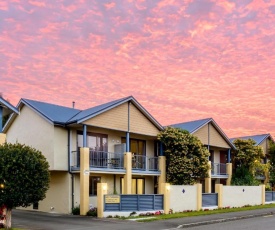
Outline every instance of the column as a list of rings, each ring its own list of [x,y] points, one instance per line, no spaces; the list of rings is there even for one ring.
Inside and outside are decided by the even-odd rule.
[[[209,167],[208,174],[208,178],[205,178],[205,193],[211,193],[211,170],[212,164],[211,166],[211,161],[208,162]]]
[[[215,193],[218,193],[218,208],[222,208],[223,206],[223,185],[221,184],[216,184],[215,187]]]
[[[0,145],[4,144],[6,141],[6,134],[2,133],[0,133]]]
[[[202,184],[198,184],[194,185],[197,186],[197,211],[200,211],[202,208]]]
[[[161,194],[163,194],[164,204],[164,214],[169,214],[170,206],[170,184],[168,183],[161,183],[160,190],[161,190]]]
[[[124,176],[124,189],[123,194],[131,194],[132,180],[132,153],[130,152],[125,152],[124,155],[124,167],[126,170],[126,172]]]
[[[97,217],[100,218],[104,217],[104,195],[108,194],[107,193],[107,183],[97,183]]]
[[[229,185],[227,186],[231,185],[232,173],[232,163],[227,163],[226,166],[226,173],[228,176],[227,180],[226,181],[226,185]]]
[[[86,215],[88,210],[89,210],[89,148],[85,147],[81,148],[80,149],[80,215]]]
[[[159,165],[158,163],[159,170],[161,173],[159,177],[158,178],[158,194],[161,194],[161,185],[162,183],[166,183],[166,157],[164,156],[160,156],[158,157]]]

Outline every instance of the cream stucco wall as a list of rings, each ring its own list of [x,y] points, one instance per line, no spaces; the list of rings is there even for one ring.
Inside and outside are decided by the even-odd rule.
[[[269,144],[267,139],[266,139],[258,146],[262,147],[264,155],[265,153],[265,156],[268,152]]]
[[[54,126],[47,121],[31,109],[25,106],[20,110],[20,115],[16,117],[13,123],[10,127],[7,132],[7,142],[14,143],[18,142],[24,144],[31,146],[36,149],[40,150],[47,159],[50,165],[50,170],[54,169]]]
[[[54,169],[57,170],[68,170],[68,131],[65,129],[61,127],[54,127]]]
[[[260,186],[223,186],[223,197],[222,201],[223,207],[241,207],[245,205],[261,205],[262,203],[262,187]]]
[[[197,210],[197,195],[198,197],[197,190],[197,186],[185,185],[171,185],[170,188],[170,208],[173,209],[174,212],[178,212],[188,210]],[[184,194],[183,192],[184,189]]]
[[[197,136],[204,145],[208,145],[208,125],[206,125],[204,126],[192,134],[195,136]]]

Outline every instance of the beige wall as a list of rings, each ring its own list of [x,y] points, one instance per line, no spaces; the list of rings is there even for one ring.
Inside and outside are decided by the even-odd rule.
[[[262,187],[260,186],[223,186],[223,197],[222,201],[223,207],[241,207],[245,205],[258,205],[262,204]]]
[[[98,115],[82,123],[92,126],[115,130],[126,132],[128,131],[128,102],[127,102],[108,111]],[[159,132],[159,130],[133,105],[131,103],[130,108],[130,133],[144,134],[150,136],[156,136]]]
[[[54,169],[57,170],[68,170],[68,132],[66,129],[59,127],[54,127]]]
[[[230,148],[230,146],[229,145],[212,124],[210,122],[209,127],[209,133],[210,137],[208,141],[208,125],[206,125],[204,126],[193,134],[194,135],[198,137],[204,145],[208,145],[213,146],[224,148]]]
[[[268,147],[269,143],[268,145],[268,139],[266,139],[258,146],[262,147],[264,155],[265,153],[265,156],[268,152],[269,145]]]
[[[70,187],[71,181],[71,177],[69,173],[65,172],[57,172],[51,171],[51,176],[50,187],[46,194],[46,198],[43,200],[39,202],[39,204],[38,211],[47,212],[59,213],[63,213],[67,214],[71,213],[71,191]],[[25,208],[20,207],[16,209],[29,210],[33,210],[33,206],[32,205],[26,208]]]
[[[19,142],[17,143],[25,144],[31,146],[36,149],[40,150],[47,159],[50,165],[50,170],[54,169],[54,126],[28,107],[24,106],[20,111],[20,115],[16,117],[14,121],[12,126],[8,129],[7,134],[7,142],[14,143]]]
[[[171,185],[170,188],[170,208],[173,209],[174,212],[179,212],[189,210],[197,210],[197,186],[187,185]],[[185,192],[183,194],[183,190],[184,188]]]

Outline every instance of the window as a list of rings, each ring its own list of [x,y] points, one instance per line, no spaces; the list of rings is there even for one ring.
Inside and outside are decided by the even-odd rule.
[[[101,181],[101,177],[96,177],[90,176],[89,185],[89,195],[92,196],[96,196],[97,194],[97,183],[100,183]]]
[[[88,132],[87,135],[87,147],[91,149],[92,150],[97,151],[101,151],[108,152],[108,136],[104,134],[92,133]],[[83,132],[78,132],[77,143],[78,141],[78,147],[83,147]]]
[[[144,140],[134,139],[130,139],[130,152],[135,153],[137,155],[146,155],[146,141]],[[126,138],[122,137],[122,143],[126,143]]]
[[[143,178],[132,178],[132,183],[131,188],[132,194],[145,194],[145,179]],[[124,178],[121,178],[121,194],[123,194],[124,186]]]
[[[39,206],[38,202],[34,202],[36,203],[33,203],[33,209],[38,210]]]

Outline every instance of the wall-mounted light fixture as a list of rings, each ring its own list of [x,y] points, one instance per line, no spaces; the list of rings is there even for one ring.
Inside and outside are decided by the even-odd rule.
[[[103,185],[103,191],[107,191],[107,185]]]
[[[169,191],[170,191],[170,185],[166,185],[166,190]]]

